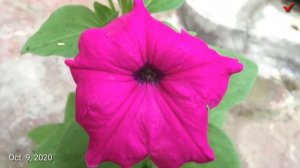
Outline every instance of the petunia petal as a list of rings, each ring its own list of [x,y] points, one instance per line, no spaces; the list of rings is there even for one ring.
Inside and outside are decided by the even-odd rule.
[[[114,20],[105,27],[104,30],[107,34],[114,45],[118,47],[125,53],[129,56],[138,59],[141,67],[146,61],[146,41],[147,43],[146,37],[146,33],[148,30],[146,23],[146,18],[152,17],[147,11],[143,3],[143,0],[135,0],[134,5],[132,11],[126,14],[119,18]]]
[[[149,113],[149,120],[147,125],[148,127],[150,142],[150,155],[152,159],[159,168],[178,168],[187,162],[192,161],[203,163],[214,160],[214,154],[208,144],[207,130],[208,128],[208,116],[206,107],[195,99],[194,95],[189,94],[191,90],[182,90],[172,83],[166,83],[162,82],[158,88],[152,90],[150,95],[152,104]]]
[[[87,165],[91,167],[97,166],[104,161],[112,161],[124,167],[129,167],[142,160],[147,156],[148,152],[146,142],[146,134],[143,121],[143,114],[139,105],[143,103],[144,92],[141,88],[137,87],[137,83],[124,76],[119,76],[101,72],[81,69],[72,69],[73,76],[77,79],[76,100],[76,119],[86,130],[90,137],[88,149],[86,157]]]
[[[170,81],[177,82],[178,85],[182,85],[193,88],[201,97],[201,101],[213,108],[219,104],[226,91],[230,77],[233,74],[239,72],[243,69],[243,65],[238,62],[238,60],[220,55],[210,48],[200,39],[190,35],[184,31],[180,34],[162,24],[162,23],[156,21],[148,32],[151,36],[151,43],[148,43],[148,48],[150,48],[152,64],[159,67],[165,74],[164,81]],[[164,38],[160,38],[157,34],[164,34]]]
[[[179,85],[184,85],[187,87],[192,88],[202,97],[202,101],[206,104],[211,108],[215,107],[219,104],[226,92],[228,85],[230,77],[233,74],[242,71],[243,65],[236,59],[227,57],[220,55],[215,51],[211,49],[203,42],[198,38],[192,36],[187,33],[183,32],[184,43],[185,47],[185,54],[182,56],[185,61],[181,64],[179,69],[177,68],[171,69],[169,73],[170,73],[166,80],[172,80]]]
[[[134,57],[128,55],[124,52],[110,40],[108,36],[104,30],[99,28],[92,28],[85,31],[81,36],[79,42],[79,52],[75,59],[76,60],[66,60],[66,64],[72,68],[76,68],[77,67],[100,71],[113,73],[127,75],[131,75],[131,72],[135,70],[135,68],[141,64],[138,60],[138,56]]]

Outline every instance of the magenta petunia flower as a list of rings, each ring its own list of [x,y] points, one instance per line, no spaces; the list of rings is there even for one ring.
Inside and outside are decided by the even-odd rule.
[[[66,60],[66,64],[70,67],[74,79],[77,85],[76,94],[76,120],[85,128],[90,138],[86,159],[88,167],[97,167],[101,162],[108,161],[114,162],[125,168],[130,168],[135,164],[149,156],[159,168],[178,168],[185,163],[191,161],[202,163],[214,160],[214,154],[208,143],[208,110],[206,106],[213,108],[220,102],[226,91],[229,79],[232,74],[242,71],[243,67],[238,60],[222,56],[210,48],[201,40],[188,34],[184,31],[178,33],[153,18],[145,8],[142,0],[135,0],[133,10],[129,13],[113,21],[103,28],[94,28],[86,30],[81,36],[79,42],[79,53],[74,60]]]

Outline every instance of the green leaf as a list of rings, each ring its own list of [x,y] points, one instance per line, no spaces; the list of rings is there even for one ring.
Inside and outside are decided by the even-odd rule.
[[[68,168],[85,167],[85,155],[87,148],[88,141],[88,137],[84,130],[83,130],[77,123],[73,122],[67,126],[64,132],[55,152],[56,159],[54,161],[54,167],[57,168]]]
[[[150,12],[153,13],[161,12],[177,8],[182,5],[185,1],[186,0],[144,0],[145,5]]]
[[[69,94],[66,107],[65,112],[65,123],[69,123],[75,121],[75,93],[73,92]]]
[[[146,159],[140,162],[133,167],[135,168],[158,168],[156,166],[152,161],[150,157],[147,157]]]
[[[77,54],[78,50],[77,44],[80,34],[86,29],[93,27],[101,27],[102,25],[97,16],[89,9],[83,6],[75,5],[70,5],[59,8],[55,11],[46,21],[36,33],[26,42],[21,51],[22,54],[29,53],[37,54],[44,56],[55,55],[59,55],[65,57],[73,57]]]
[[[32,161],[28,163],[29,168],[55,168],[54,164],[56,160],[59,160],[59,156],[56,151],[61,143],[62,139],[63,139],[67,129],[69,128],[71,124],[75,123],[75,118],[74,120],[75,112],[75,93],[70,93],[68,99],[65,112],[65,122],[62,124],[51,124],[38,127],[29,132],[29,136],[32,140],[38,144],[37,148],[36,149],[33,153],[34,154],[49,154],[53,156],[53,161]],[[72,138],[76,139],[76,136]]]
[[[39,144],[49,136],[52,132],[56,130],[59,126],[58,124],[48,124],[46,125],[40,126],[33,129],[28,133],[29,138],[34,142],[34,143]]]
[[[53,156],[53,160],[55,160],[58,158],[55,155],[55,150],[57,147],[64,132],[65,126],[61,124],[62,125],[58,125],[58,127],[53,131],[50,134],[46,139],[39,144],[37,148],[33,153],[34,154],[44,154],[51,155]],[[54,168],[53,165],[53,161],[39,161],[33,160],[28,163],[29,168]],[[32,159],[34,159],[33,157]]]
[[[221,130],[213,125],[209,124],[209,142],[214,151],[216,159],[215,161],[205,164],[188,163],[182,168],[240,168],[240,162],[238,154],[234,146],[234,145],[225,133]]]
[[[214,125],[220,128],[222,127],[224,123],[227,116],[227,113],[229,109],[241,102],[247,97],[251,90],[255,82],[257,76],[258,70],[258,69],[257,65],[253,62],[249,60],[244,57],[240,56],[219,48],[213,47],[211,48],[215,49],[219,54],[231,57],[238,58],[240,62],[244,65],[244,70],[241,72],[232,76],[230,80],[228,89],[223,99],[219,105],[214,109],[212,109],[209,113],[209,122]]]
[[[125,14],[131,11],[133,6],[133,0],[118,0],[118,2],[122,12],[122,14]]]
[[[28,134],[29,137],[34,143],[39,144],[43,142],[48,136],[58,128],[60,127],[61,129],[62,124],[47,124],[35,128],[31,130]],[[71,93],[70,93],[68,97],[67,104],[65,112],[65,123],[69,123],[70,122],[75,121],[75,93],[73,92]]]
[[[105,25],[114,19],[118,16],[118,12],[116,12],[108,7],[96,1],[94,3],[94,7],[95,13],[101,22],[101,25]]]

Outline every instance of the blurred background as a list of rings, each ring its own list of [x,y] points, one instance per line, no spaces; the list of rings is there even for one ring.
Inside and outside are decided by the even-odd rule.
[[[300,168],[300,4],[299,0],[289,14],[282,7],[296,1],[281,0],[187,0],[185,4],[176,11],[154,15],[162,20],[166,20],[179,28],[182,27],[197,32],[199,37],[211,44],[228,49],[245,56],[259,64],[259,76],[251,93],[246,101],[232,109],[228,117],[225,129],[238,148],[242,162],[242,168]],[[63,113],[68,93],[74,91],[75,87],[68,69],[64,64],[64,58],[56,57],[40,57],[29,54],[21,56],[19,51],[25,42],[40,26],[55,9],[66,4],[81,4],[91,7],[94,0],[0,0],[1,13],[0,18],[0,111],[0,168],[26,168],[26,162],[11,162],[8,158],[9,154],[23,154],[31,153],[35,146],[27,137],[28,131],[37,126],[47,123],[57,123],[63,121]]]

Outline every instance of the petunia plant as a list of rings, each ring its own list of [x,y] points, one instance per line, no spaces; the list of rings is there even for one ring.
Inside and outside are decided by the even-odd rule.
[[[162,22],[152,17],[150,13],[159,12],[176,8],[183,4],[185,0],[119,0],[115,2],[108,0],[109,7],[94,1],[94,10],[81,6],[68,5],[56,10],[33,36],[26,43],[21,52],[46,56],[57,55],[67,58],[65,62],[69,68],[77,86],[75,93],[70,93],[66,107],[64,123],[44,125],[36,128],[29,132],[29,137],[38,145],[34,153],[41,154],[53,154],[53,161],[29,162],[29,168],[112,168],[116,167],[129,168],[180,168],[240,168],[238,153],[230,139],[222,130],[226,117],[227,112],[234,106],[242,101],[250,91],[257,74],[257,66],[245,58],[216,47],[209,46],[192,32],[184,30],[176,31],[168,22]],[[115,7],[118,2],[119,8]]]

